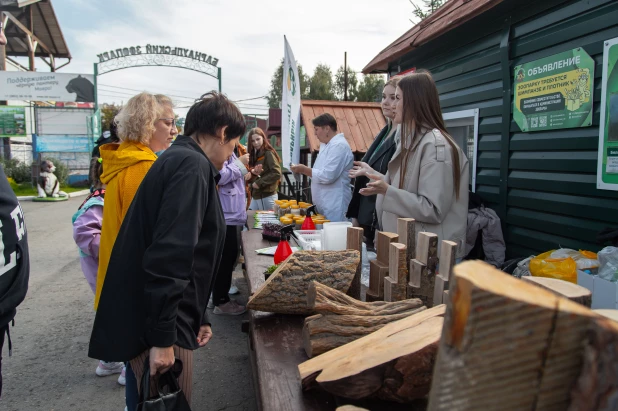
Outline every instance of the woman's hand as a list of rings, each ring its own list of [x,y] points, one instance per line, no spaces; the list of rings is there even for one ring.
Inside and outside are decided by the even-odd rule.
[[[253,175],[251,172],[244,175],[244,179],[247,183],[253,176]]]
[[[263,165],[261,164],[257,164],[252,171],[252,173],[259,176],[263,171]]]
[[[361,176],[367,176],[368,174],[375,173],[375,172],[367,163],[359,161],[355,161],[354,163],[354,167],[349,171],[349,178],[355,178]]]
[[[200,328],[197,338],[197,341],[200,347],[203,347],[209,342],[213,335],[212,330],[210,325],[202,325]]]
[[[351,218],[353,227],[360,227],[360,225],[357,218]]]
[[[361,189],[359,192],[361,195],[368,196],[380,194],[384,195],[387,191],[389,184],[384,181],[382,176],[378,174],[367,174],[367,177],[372,181],[367,184],[366,188]]]
[[[240,155],[239,159],[246,167],[249,163],[249,154],[245,154],[241,156]]]
[[[149,354],[150,370],[150,375],[154,377],[157,373],[161,375],[168,371],[175,363],[174,351],[172,346],[168,347],[152,347]]]
[[[253,183],[252,186],[254,189],[259,189],[259,185],[258,187],[257,183]]]

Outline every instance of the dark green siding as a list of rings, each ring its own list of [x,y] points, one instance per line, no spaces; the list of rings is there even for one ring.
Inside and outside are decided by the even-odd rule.
[[[602,247],[596,243],[596,234],[606,226],[618,226],[618,192],[596,190],[596,182],[599,112],[601,86],[603,41],[618,36],[618,2],[606,0],[574,1],[545,0],[540,1],[507,1],[390,64],[392,73],[413,67],[429,69],[433,74],[439,89],[443,112],[450,112],[476,108],[480,109],[477,161],[477,192],[498,212],[504,223],[508,257],[528,255],[560,246],[596,250]],[[582,46],[596,62],[593,127],[525,133],[512,120],[512,68],[517,65],[572,49]]]

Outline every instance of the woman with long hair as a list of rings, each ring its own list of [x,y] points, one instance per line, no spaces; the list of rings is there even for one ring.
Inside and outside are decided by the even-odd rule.
[[[381,105],[383,114],[387,121],[386,125],[376,137],[360,162],[355,162],[355,167],[349,172],[349,177],[355,179],[352,199],[348,207],[347,218],[351,218],[354,226],[363,228],[366,244],[373,247],[376,224],[375,211],[376,195],[364,196],[360,194],[360,190],[366,187],[370,180],[364,175],[358,173],[363,164],[382,174],[386,174],[388,165],[396,149],[395,135],[399,124],[393,121],[395,117],[396,87],[401,77],[393,77],[387,81],[383,89]]]
[[[257,176],[253,171],[249,180],[252,198],[250,210],[270,210],[274,208],[274,203],[277,198],[277,189],[282,174],[280,158],[278,154],[269,142],[263,130],[257,127],[250,130],[248,134],[248,145],[250,156],[250,167],[253,168],[262,164],[262,172]]]
[[[395,122],[401,122],[401,140],[389,165],[386,175],[373,172],[365,173],[372,182],[359,192],[363,195],[377,195],[376,210],[380,229],[390,232],[397,232],[397,218],[415,218],[418,231],[425,231],[437,234],[440,240],[449,240],[458,243],[457,258],[462,258],[465,253],[465,238],[467,222],[469,171],[468,160],[460,148],[446,130],[439,102],[439,95],[434,81],[429,72],[422,71],[403,77],[399,82],[396,93]]]

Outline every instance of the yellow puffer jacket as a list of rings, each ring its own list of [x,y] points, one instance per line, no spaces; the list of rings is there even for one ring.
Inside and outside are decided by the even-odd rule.
[[[103,166],[102,183],[106,184],[105,203],[103,213],[103,221],[99,253],[99,261],[94,308],[97,309],[100,296],[114,243],[119,232],[122,222],[143,179],[157,157],[151,149],[143,144],[131,142],[124,142],[120,144],[107,144],[100,147],[100,152]]]

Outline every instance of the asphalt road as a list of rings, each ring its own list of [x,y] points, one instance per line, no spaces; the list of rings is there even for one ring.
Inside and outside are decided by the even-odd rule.
[[[0,411],[124,410],[124,387],[117,384],[117,376],[97,377],[94,372],[98,362],[87,357],[87,349],[94,313],[92,308],[93,295],[81,271],[77,249],[72,238],[71,216],[85,198],[79,197],[60,203],[38,203],[27,201],[22,202],[28,232],[31,268],[28,296],[18,309],[15,327],[10,330],[13,343],[13,356],[9,357],[6,342],[3,352],[3,396],[0,402]],[[196,351],[192,410],[256,410],[248,355],[247,336],[241,332],[242,317],[221,317],[212,315],[214,337],[207,346]],[[241,274],[235,273],[239,287],[243,293],[238,299],[246,302],[246,286]]]

